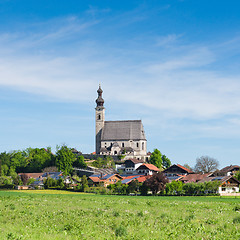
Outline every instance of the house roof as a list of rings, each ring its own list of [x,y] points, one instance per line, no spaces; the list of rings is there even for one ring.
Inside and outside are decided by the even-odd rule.
[[[134,180],[138,179],[140,176],[138,175],[131,175],[133,176],[124,177],[124,179],[122,181],[123,184],[127,184]]]
[[[240,184],[240,181],[239,181],[235,178],[232,176],[216,176],[214,177],[208,177],[204,178],[199,182],[214,181],[220,181],[221,183],[225,183],[223,182],[230,180],[228,179],[233,179],[235,181],[239,184]]]
[[[227,166],[221,169],[219,172],[229,172],[235,169],[240,169],[240,166],[236,165],[229,165],[231,166]]]
[[[128,159],[123,163],[127,163],[125,162],[130,161],[135,164],[141,163],[145,162],[143,160],[133,159]]]
[[[141,120],[129,120],[125,121],[105,121],[101,137],[101,140],[105,141],[106,140],[112,140],[110,141],[117,140],[146,140],[146,139],[143,127],[142,122]]]
[[[24,174],[29,178],[34,178],[35,179],[40,177],[44,175],[44,173],[19,173],[18,175],[20,176]]]
[[[163,171],[164,172],[171,172],[171,169],[175,167],[177,167],[184,171],[185,172],[189,174],[194,172],[189,169],[179,164],[173,164],[173,165]]]
[[[177,175],[171,176],[166,176],[169,181],[177,181],[182,179],[185,175],[175,174]]]
[[[209,176],[209,173],[205,173],[207,174],[190,174],[182,177],[180,180],[185,183],[193,182],[197,182]]]
[[[160,169],[158,169],[155,165],[151,164],[144,164],[146,163],[143,164],[136,169],[136,170],[147,169],[154,171],[160,171]]]
[[[100,178],[96,176],[90,176],[89,178],[94,182],[100,182]]]
[[[139,180],[137,181],[141,183],[143,182],[147,179],[153,176],[149,175],[132,175],[130,176],[124,177],[124,179],[122,181],[123,184],[129,184],[130,182],[134,180]]]
[[[144,182],[148,179],[152,177],[151,175],[147,175],[145,176],[141,176],[137,179],[140,183]]]
[[[99,174],[94,174],[88,177],[94,182],[97,182],[104,181],[114,176],[116,176],[120,179],[122,179],[124,178],[117,174],[107,174],[103,175]]]

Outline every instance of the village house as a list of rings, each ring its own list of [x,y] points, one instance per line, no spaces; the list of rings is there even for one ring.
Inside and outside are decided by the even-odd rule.
[[[144,182],[151,177],[153,176],[151,175],[130,175],[132,176],[123,177],[122,183],[124,184],[128,184],[133,181],[136,180],[140,183],[143,183]]]
[[[116,170],[119,171],[119,170],[123,171],[124,174],[135,174],[138,172],[135,170],[145,162],[143,160],[133,159],[129,159],[124,162],[125,163],[120,164],[116,164]]]
[[[239,181],[235,178],[232,176],[218,176],[216,177],[207,177],[203,179],[200,181],[199,182],[217,181],[219,181],[220,184],[218,189],[218,193],[221,195],[225,194],[225,193],[229,194],[230,193],[235,193],[239,192],[240,181]]]
[[[178,179],[177,180],[182,182],[185,183],[197,182],[201,181],[201,180],[206,178],[210,176],[213,173],[200,174],[192,173],[194,174],[190,174],[182,176]]]
[[[172,165],[168,168],[163,171],[163,172],[170,182],[171,181],[175,180],[175,181],[179,180],[184,176],[185,176],[189,174],[194,174],[192,173],[194,172],[189,169],[179,164],[174,164]]]
[[[238,171],[240,171],[240,166],[236,165],[229,165],[231,166],[227,166],[223,168],[221,170],[217,170],[211,174],[213,175],[211,176],[229,176],[233,175]]]
[[[114,184],[123,179],[123,177],[122,177],[118,174],[108,174],[104,175],[100,174],[95,174],[89,177],[88,178],[88,182],[90,186],[101,186],[101,185],[105,187],[106,187],[111,184]]]
[[[144,164],[146,163],[143,164],[136,169],[136,172],[137,170],[138,174],[145,175],[152,175],[156,173],[160,172],[160,168],[159,170],[155,165],[151,164]]]

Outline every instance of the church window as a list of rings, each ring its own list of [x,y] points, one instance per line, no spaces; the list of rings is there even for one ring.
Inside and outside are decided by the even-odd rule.
[[[114,155],[117,155],[117,151],[114,151]]]
[[[144,142],[142,142],[142,150],[144,150]]]
[[[124,147],[124,143],[122,143],[122,147]]]
[[[137,141],[136,145],[137,149],[139,147],[139,143]]]
[[[98,116],[98,120],[101,120],[101,115],[99,114]]]

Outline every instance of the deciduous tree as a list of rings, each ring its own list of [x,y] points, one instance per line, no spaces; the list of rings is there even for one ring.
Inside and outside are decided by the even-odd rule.
[[[202,156],[196,159],[196,164],[194,168],[194,171],[198,173],[207,173],[217,170],[218,166],[219,166],[219,162],[215,159],[211,157],[207,156]]]
[[[161,152],[157,149],[154,149],[153,153],[151,155],[149,162],[154,165],[160,169],[162,168],[162,162],[163,164],[162,160],[162,156]]]
[[[153,194],[155,195],[159,192],[164,190],[167,183],[169,182],[165,175],[161,172],[154,174],[151,178],[147,179],[144,183],[145,184],[149,187]]]
[[[58,168],[58,170],[63,172],[65,176],[66,175],[69,175],[72,171],[72,167],[73,163],[75,160],[75,156],[71,149],[66,146],[67,145],[62,145],[61,147],[57,146],[56,159],[56,165]]]
[[[166,157],[166,155],[162,155],[162,165],[165,169],[170,167],[171,166],[171,162],[169,158]]]

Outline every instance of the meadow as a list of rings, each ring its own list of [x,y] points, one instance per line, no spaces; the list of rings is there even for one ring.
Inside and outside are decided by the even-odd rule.
[[[41,190],[33,191],[0,191],[0,239],[99,239],[132,239],[136,240],[153,239],[228,239],[240,239],[240,198],[200,197],[168,197],[120,196],[98,195],[49,190]]]

